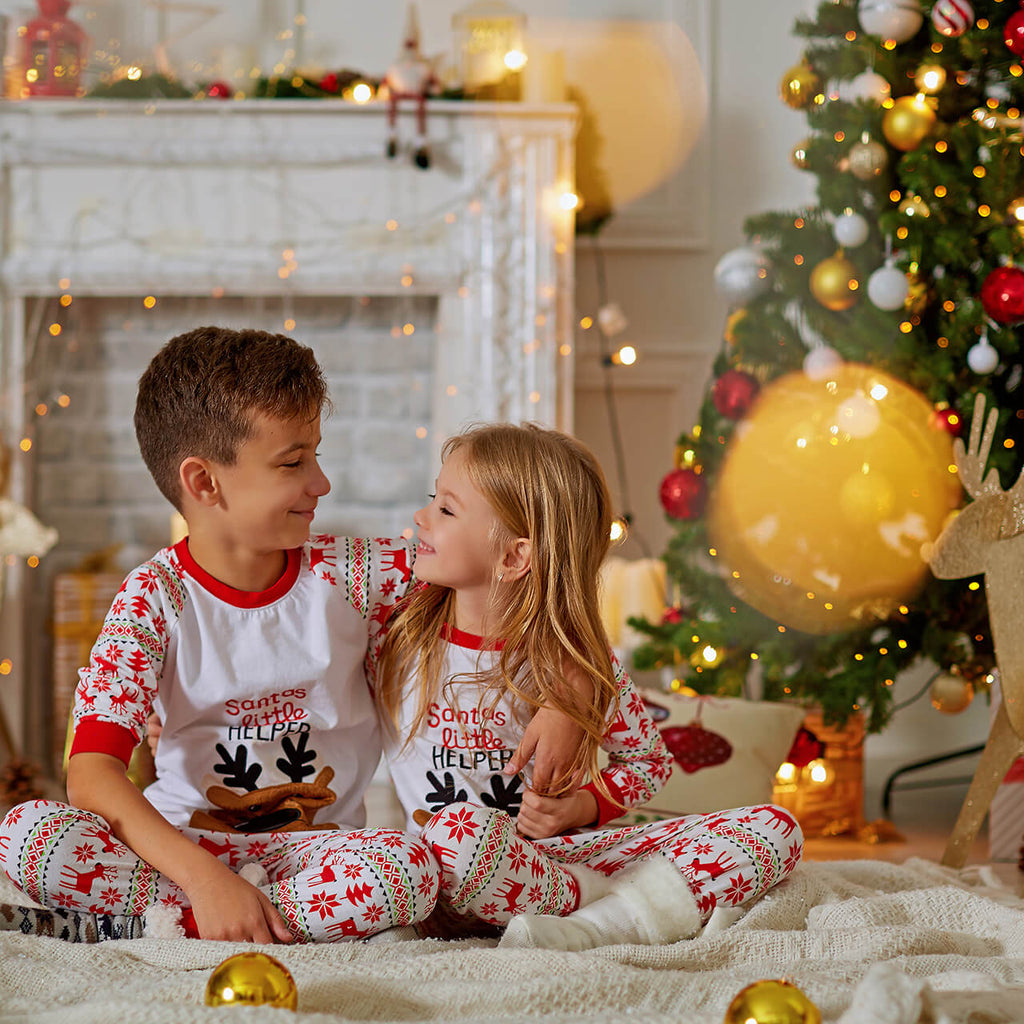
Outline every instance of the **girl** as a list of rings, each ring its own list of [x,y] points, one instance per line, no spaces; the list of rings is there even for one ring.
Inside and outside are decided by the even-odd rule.
[[[451,924],[506,926],[501,945],[579,949],[615,942],[666,943],[695,934],[717,907],[748,904],[786,877],[801,857],[802,839],[798,824],[781,808],[762,806],[635,826],[601,829],[628,807],[644,803],[666,782],[672,761],[632,682],[611,655],[598,612],[598,571],[610,544],[610,496],[601,469],[588,449],[567,435],[530,425],[495,424],[448,439],[431,502],[417,513],[416,587],[397,607],[371,670],[386,729],[384,743],[394,783],[411,828],[416,822],[443,869],[439,905]],[[563,713],[583,732],[577,760],[591,780],[570,794],[541,794],[509,774],[508,764],[528,722],[538,710]],[[598,769],[599,747],[608,755],[608,767]]]

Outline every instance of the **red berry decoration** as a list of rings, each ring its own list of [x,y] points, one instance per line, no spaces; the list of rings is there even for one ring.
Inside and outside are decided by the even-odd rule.
[[[707,496],[707,489],[702,475],[689,468],[672,470],[663,478],[660,488],[660,501],[667,515],[675,519],[688,520],[698,518],[703,512]]]
[[[1024,271],[1014,266],[1002,266],[991,271],[983,282],[980,295],[984,310],[992,319],[1002,324],[1012,324],[1024,320]],[[1022,23],[1024,23],[1024,11],[1021,11]]]
[[[732,746],[726,738],[707,729],[696,722],[686,726],[672,726],[660,730],[667,746],[673,757],[686,773],[691,774],[703,768],[713,767],[725,763],[732,756]]]
[[[1004,43],[1011,52],[1018,56],[1024,56],[1024,9],[1018,11],[1009,17],[1004,27]]]
[[[209,84],[206,89],[206,94],[209,98],[222,99],[230,99],[233,94],[232,88],[229,84],[222,81],[216,81]]]
[[[745,415],[757,394],[759,387],[758,381],[751,374],[735,369],[730,369],[715,381],[712,390],[712,401],[719,413],[731,419],[740,419]]]
[[[805,727],[801,726],[786,757],[786,761],[797,767],[804,767],[812,761],[823,756],[825,752],[825,744],[811,731]]]
[[[677,624],[683,621],[683,610],[678,606],[671,606],[666,608],[662,616],[661,625],[672,624]]]

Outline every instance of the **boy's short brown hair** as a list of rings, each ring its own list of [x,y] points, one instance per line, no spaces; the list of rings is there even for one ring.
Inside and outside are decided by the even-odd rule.
[[[239,330],[211,326],[197,328],[170,339],[154,357],[140,379],[134,418],[135,430],[142,456],[161,493],[181,511],[179,468],[185,457],[196,456],[232,466],[241,444],[253,435],[252,413],[261,413],[283,419],[319,416],[328,401],[326,381],[311,349],[288,337],[257,330]]]

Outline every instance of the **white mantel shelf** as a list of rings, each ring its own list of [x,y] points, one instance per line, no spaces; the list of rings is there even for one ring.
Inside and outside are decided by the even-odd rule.
[[[438,296],[430,436],[436,443],[471,420],[530,420],[572,430],[574,217],[558,201],[575,183],[576,106],[429,101],[427,135],[432,161],[427,171],[413,165],[416,114],[409,104],[398,111],[398,157],[387,159],[387,106],[327,100],[156,101],[38,100],[0,102],[0,432],[10,443],[22,435],[34,404],[31,363],[40,297],[171,296],[332,296],[426,294]],[[20,695],[0,694],[18,733],[39,708],[27,679]],[[32,507],[32,456],[16,460],[10,496]],[[25,573],[18,567],[7,574],[6,633],[19,609]],[[24,621],[4,648],[17,662]]]

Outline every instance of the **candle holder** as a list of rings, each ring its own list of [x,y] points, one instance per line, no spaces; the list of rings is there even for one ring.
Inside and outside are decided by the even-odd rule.
[[[501,0],[479,0],[453,15],[452,22],[457,64],[464,94],[469,99],[519,100],[521,95],[521,73],[526,57],[523,49],[526,23],[526,16]]]
[[[28,22],[21,40],[20,64],[22,72],[21,97],[49,96],[76,96],[81,94],[80,82],[88,44],[88,36],[80,26],[66,17],[72,0],[37,0],[39,15]]]

